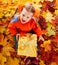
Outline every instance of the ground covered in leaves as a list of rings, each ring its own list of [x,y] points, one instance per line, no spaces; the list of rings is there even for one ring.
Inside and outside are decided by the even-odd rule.
[[[14,15],[18,6],[20,5],[20,6],[26,3],[27,2],[31,2],[34,6],[36,8],[36,12],[34,16],[36,17],[38,21],[37,21],[41,27],[43,32],[43,36],[45,40],[44,42],[40,40],[38,43],[38,57],[39,61],[37,62],[40,63],[36,65],[58,65],[58,0],[35,0],[37,1],[33,0],[28,0],[30,1],[24,0],[19,1],[21,0],[0,0],[0,65],[26,65],[24,61],[23,62],[23,57],[19,57],[17,54],[14,44],[13,38],[10,33],[8,29],[8,25],[10,21]],[[33,65],[31,61],[29,64],[29,65]]]

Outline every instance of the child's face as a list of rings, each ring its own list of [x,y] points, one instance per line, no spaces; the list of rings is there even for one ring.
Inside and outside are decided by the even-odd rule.
[[[21,23],[26,24],[24,23],[30,22],[28,21],[32,18],[33,14],[32,12],[28,12],[24,7],[20,15],[20,17]]]

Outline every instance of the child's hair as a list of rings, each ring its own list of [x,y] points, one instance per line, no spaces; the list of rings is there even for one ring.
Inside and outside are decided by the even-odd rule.
[[[27,11],[34,13],[35,11],[35,9],[33,5],[29,3],[24,6],[25,7]]]

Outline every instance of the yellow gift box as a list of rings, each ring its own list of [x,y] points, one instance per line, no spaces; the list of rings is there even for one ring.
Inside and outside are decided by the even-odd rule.
[[[35,34],[26,34],[25,36],[19,37],[18,46],[18,55],[22,56],[35,57],[37,56],[37,35]]]

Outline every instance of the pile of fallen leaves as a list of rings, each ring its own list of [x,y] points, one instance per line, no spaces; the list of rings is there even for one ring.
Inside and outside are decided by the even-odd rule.
[[[38,21],[37,21],[41,27],[43,31],[43,36],[45,40],[44,42],[40,40],[38,43],[38,56],[39,62],[38,60],[39,65],[58,65],[58,0],[28,0],[30,1],[24,0],[19,1],[21,0],[0,0],[0,65],[26,65],[23,60],[23,58],[19,57],[17,54],[14,44],[13,38],[10,33],[8,29],[8,25],[10,21],[14,15],[18,6],[18,5],[23,4],[25,4],[27,2],[31,2],[34,6],[36,8],[36,12],[34,16],[36,17]],[[28,64],[31,65],[33,64]]]

